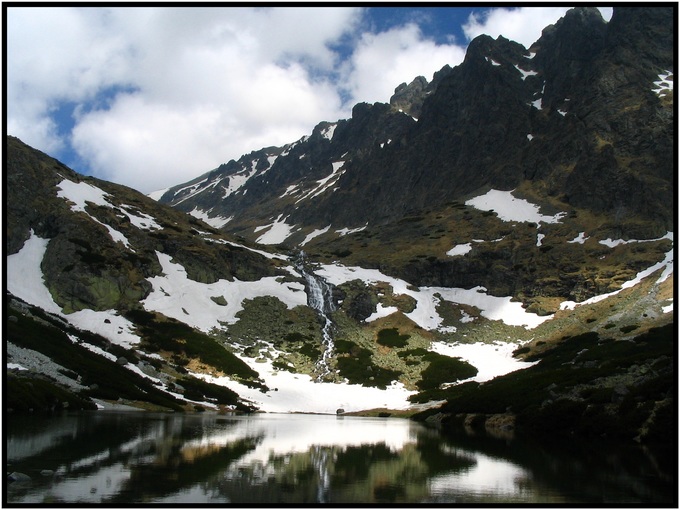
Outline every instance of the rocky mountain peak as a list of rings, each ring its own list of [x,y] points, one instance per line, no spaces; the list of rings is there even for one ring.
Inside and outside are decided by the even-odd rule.
[[[417,118],[420,113],[420,109],[425,95],[425,90],[428,84],[426,78],[422,76],[417,76],[410,84],[402,83],[395,89],[394,94],[390,99],[390,105],[395,108],[405,112],[412,116]]]

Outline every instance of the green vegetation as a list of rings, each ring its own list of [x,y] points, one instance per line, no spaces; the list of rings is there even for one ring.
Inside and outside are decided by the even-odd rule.
[[[176,382],[184,388],[184,397],[190,400],[199,401],[209,400],[216,404],[223,405],[235,406],[239,409],[247,411],[254,410],[248,406],[243,405],[239,400],[238,394],[228,388],[210,383],[194,377],[182,377]]]
[[[658,328],[654,328],[630,341],[602,339],[594,332],[567,338],[552,348],[526,359],[540,362],[535,365],[497,378],[480,385],[473,381],[449,388],[442,393],[448,401],[439,411],[454,414],[464,413],[495,414],[510,412],[516,415],[518,432],[546,438],[556,438],[574,434],[596,438],[631,439],[637,437],[641,440],[663,442],[672,440],[667,431],[674,430],[672,412],[676,396],[676,382],[673,369],[674,339],[674,324]],[[421,394],[411,400],[418,401],[431,394]],[[418,415],[422,419],[435,411],[430,411]],[[448,422],[451,427],[456,420],[452,417]]]
[[[442,384],[455,382],[475,376],[479,371],[473,366],[459,358],[454,358],[433,352],[429,352],[423,357],[423,361],[429,362],[429,366],[422,372],[422,379],[416,383],[419,390],[430,390],[439,388]]]
[[[365,386],[373,386],[384,389],[403,374],[402,372],[381,367],[374,363],[371,351],[360,346],[349,340],[336,340],[335,345],[338,354],[337,365],[341,376],[346,378],[351,384],[361,384]]]
[[[46,412],[65,409],[72,410],[96,410],[96,405],[88,399],[79,396],[46,380],[32,377],[26,377],[8,374],[5,380],[5,400],[4,405],[6,409],[11,409],[15,412]]]
[[[227,375],[239,377],[247,384],[257,387],[262,387],[261,383],[253,382],[260,375],[241,360],[210,337],[193,329],[186,324],[170,318],[159,319],[157,315],[140,309],[131,310],[126,313],[126,318],[137,324],[145,346],[152,351],[169,351],[178,355],[178,359],[181,364],[182,357],[186,361],[191,358],[196,358],[205,364],[211,366]]]
[[[65,368],[80,375],[83,385],[90,388],[81,392],[80,396],[116,400],[120,398],[147,402],[163,407],[179,411],[183,409],[175,398],[158,389],[148,380],[70,340],[66,333],[59,328],[65,328],[62,323],[56,324],[54,319],[34,308],[32,312],[37,317],[18,314],[14,316],[17,320],[7,321],[5,340],[18,346],[34,350],[43,354]],[[65,331],[75,334],[84,339],[98,338],[98,343],[105,345],[108,341],[91,333],[83,333],[67,326]],[[135,359],[135,354],[118,346],[110,345],[110,351],[124,354],[129,361]],[[35,391],[43,396],[52,389],[38,382],[40,389]]]
[[[387,329],[383,329],[378,332],[377,342],[381,345],[392,348],[399,347],[404,347],[407,345],[410,335],[400,335],[397,328],[391,328]]]

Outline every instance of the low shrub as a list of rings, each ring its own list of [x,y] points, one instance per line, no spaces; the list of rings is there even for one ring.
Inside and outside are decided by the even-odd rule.
[[[421,390],[426,390],[438,388],[443,384],[455,382],[475,376],[479,372],[476,368],[463,360],[446,356],[433,352],[429,352],[423,358],[424,361],[429,361],[429,365],[421,374],[421,380],[415,384]]]
[[[405,347],[407,345],[410,335],[404,334],[405,335],[400,335],[397,328],[381,329],[378,334],[377,341],[380,345],[393,348]]]

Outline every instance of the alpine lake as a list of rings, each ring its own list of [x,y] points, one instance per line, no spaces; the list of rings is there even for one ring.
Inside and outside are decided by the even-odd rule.
[[[386,505],[445,504],[634,505],[671,506],[677,503],[676,452],[665,452],[667,460],[645,447],[583,443],[577,440],[542,446],[508,437],[465,434],[452,436],[408,419],[300,414],[269,414],[165,413],[130,411],[95,411],[63,414],[48,417],[8,415],[4,422],[6,441],[6,471],[19,480],[6,482],[4,498],[7,505],[211,505]]]

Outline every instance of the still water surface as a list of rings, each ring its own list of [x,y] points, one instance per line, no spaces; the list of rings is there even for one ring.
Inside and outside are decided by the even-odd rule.
[[[514,440],[472,436],[446,437],[417,423],[402,419],[270,414],[238,415],[192,414],[99,411],[46,418],[9,416],[5,421],[7,471],[28,474],[32,480],[5,484],[7,503],[191,504],[292,504],[317,503],[355,504],[442,503],[637,504],[672,505],[676,494],[675,466],[661,462],[651,452],[636,448],[606,448],[602,446],[570,444],[559,449],[542,447]]]

